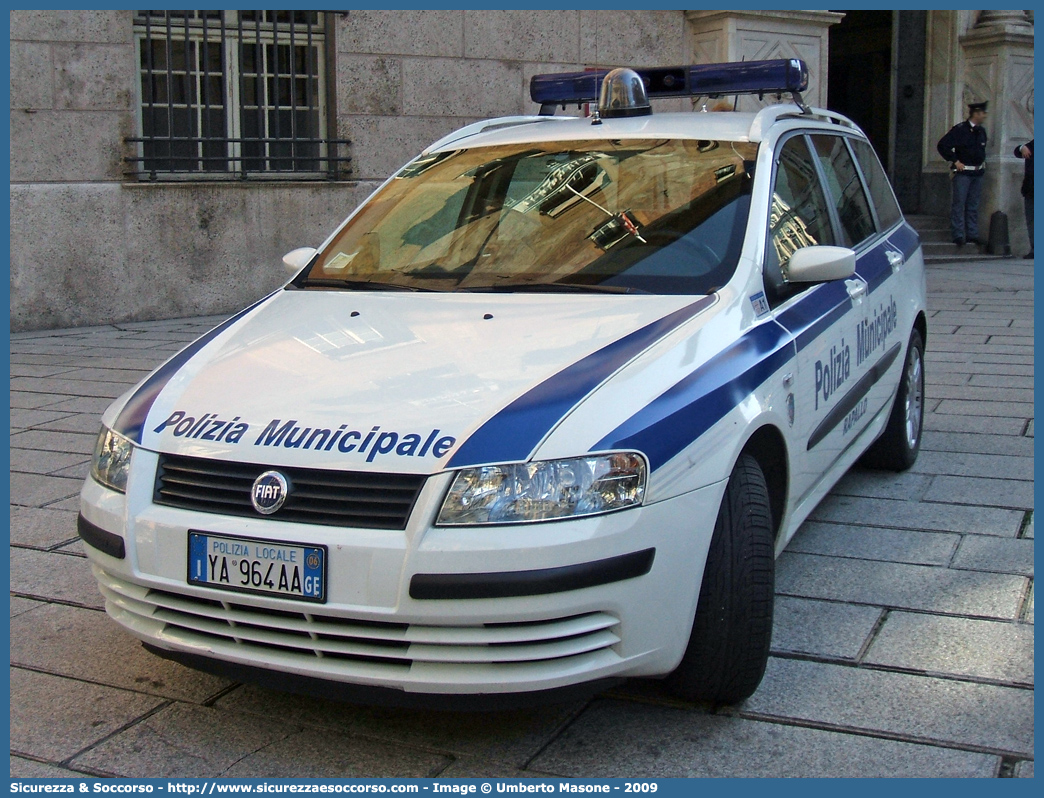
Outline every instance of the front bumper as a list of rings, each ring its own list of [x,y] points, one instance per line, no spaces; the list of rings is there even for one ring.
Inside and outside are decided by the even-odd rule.
[[[81,494],[82,513],[88,523],[123,541],[123,559],[86,546],[109,615],[152,648],[300,677],[426,694],[498,694],[549,690],[616,677],[662,675],[676,667],[687,644],[704,565],[724,482],[662,502],[604,516],[502,528],[436,528],[431,525],[449,475],[428,479],[406,531],[324,527],[270,520],[211,515],[151,503],[155,455],[139,449],[125,498],[88,479]],[[328,601],[322,605],[217,590],[186,583],[188,529],[268,540],[305,541],[328,546]]]

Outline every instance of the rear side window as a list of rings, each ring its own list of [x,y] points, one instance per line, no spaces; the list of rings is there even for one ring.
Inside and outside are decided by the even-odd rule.
[[[806,246],[836,244],[824,193],[817,177],[815,166],[803,136],[796,136],[785,142],[779,155],[769,217],[769,237],[770,245],[767,249],[764,275],[768,297],[772,303],[780,301],[790,294],[784,277],[790,257],[796,250]]]
[[[875,152],[869,143],[858,139],[848,139],[851,145],[863,174],[872,200],[876,209],[881,230],[887,230],[902,219],[902,215],[890,184]]]
[[[855,164],[841,136],[813,135],[813,144],[823,170],[828,189],[839,216],[844,246],[853,247],[873,235],[875,231],[872,213]]]

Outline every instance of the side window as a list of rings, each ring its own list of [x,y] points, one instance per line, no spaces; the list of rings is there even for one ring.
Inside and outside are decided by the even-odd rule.
[[[902,215],[890,184],[875,152],[868,142],[856,139],[849,139],[867,185],[872,200],[877,211],[878,219],[882,230],[887,230],[902,219]]]
[[[834,245],[835,241],[824,192],[819,182],[814,164],[803,136],[795,136],[785,142],[780,152],[769,216],[769,246],[766,251],[765,274],[766,292],[771,304],[777,304],[795,292],[786,283],[785,275],[790,256],[799,248],[814,245]]]
[[[814,135],[812,139],[815,150],[823,170],[830,195],[836,207],[841,225],[842,246],[853,247],[874,234],[874,223],[869,204],[853,160],[842,137],[829,135]]]

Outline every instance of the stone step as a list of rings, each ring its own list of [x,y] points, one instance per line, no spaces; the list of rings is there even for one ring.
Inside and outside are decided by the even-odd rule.
[[[969,255],[976,256],[984,254],[985,248],[974,244],[967,244],[963,247],[959,247],[951,241],[926,241],[922,238],[922,249],[926,257],[930,255]]]
[[[987,261],[1006,260],[1012,259],[1013,256],[979,254],[965,247],[963,251],[958,252],[954,246],[952,253],[924,253],[924,259],[925,263],[938,263],[977,262]]]
[[[928,229],[926,230],[943,229],[949,229],[949,218],[940,216],[905,216],[906,221],[917,230]]]
[[[923,244],[930,243],[943,243],[952,244],[951,233],[948,227],[944,229],[926,229],[916,228]]]
[[[1000,256],[969,256],[937,257],[925,257],[925,264],[938,265],[968,263],[979,263],[988,261],[1003,260],[1006,258]]]
[[[942,244],[953,247],[950,229],[949,220],[943,217],[912,215],[906,217],[906,221],[917,231],[927,254],[927,247],[932,244]]]
[[[949,221],[945,216],[907,215],[906,220],[918,233],[921,239],[923,255],[926,263],[966,262],[1004,259],[1009,256],[987,254],[985,246],[971,243],[959,248],[952,242]]]
[[[942,232],[930,228],[926,231],[922,231],[920,227],[916,227],[921,237],[923,254],[926,263],[963,262],[981,260],[1000,260],[1011,256],[987,254],[985,245],[981,245],[969,243],[962,247],[957,247],[950,239],[948,224],[943,220],[946,227]],[[918,221],[926,220],[933,217],[921,217]]]

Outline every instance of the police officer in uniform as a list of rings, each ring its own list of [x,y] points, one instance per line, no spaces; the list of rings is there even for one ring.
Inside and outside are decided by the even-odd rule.
[[[954,242],[961,247],[967,241],[979,242],[978,213],[985,165],[987,134],[982,125],[986,117],[987,102],[968,104],[969,119],[955,126],[938,141],[937,148],[941,156],[949,162],[953,176],[952,185],[951,230]]]
[[[1021,192],[1024,199],[1026,220],[1030,245],[1030,251],[1023,259],[1033,259],[1034,253],[1034,234],[1033,223],[1034,219],[1033,200],[1034,163],[1033,158],[1034,140],[1027,143],[1016,147],[1014,153],[1016,157],[1025,159],[1024,179],[1021,188]]]

